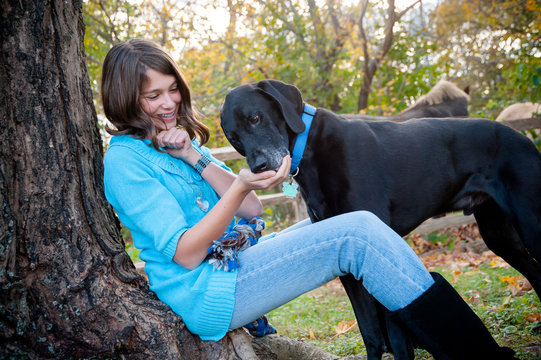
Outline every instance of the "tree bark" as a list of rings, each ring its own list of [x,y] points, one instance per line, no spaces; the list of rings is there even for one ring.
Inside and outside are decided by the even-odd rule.
[[[85,60],[83,41],[82,1],[34,1],[2,0],[0,8],[0,80],[1,152],[0,169],[0,344],[0,358],[23,355],[28,358],[95,358],[226,359],[238,359],[230,336],[219,342],[203,342],[187,330],[180,318],[150,292],[146,280],[136,273],[133,264],[125,252],[117,221],[111,208],[104,198],[102,180],[102,148]]]

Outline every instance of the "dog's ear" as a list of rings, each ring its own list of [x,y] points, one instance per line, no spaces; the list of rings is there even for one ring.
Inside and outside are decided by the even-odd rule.
[[[305,130],[305,126],[302,120],[303,104],[302,94],[297,87],[285,83],[277,80],[272,80],[262,80],[255,84],[255,87],[275,100],[279,105],[283,116],[290,129],[297,134],[301,133]]]

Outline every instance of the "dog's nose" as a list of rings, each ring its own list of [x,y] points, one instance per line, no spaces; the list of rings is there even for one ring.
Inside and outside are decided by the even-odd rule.
[[[261,155],[256,157],[252,167],[251,168],[252,172],[255,173],[259,173],[269,169],[267,160],[265,156],[264,156]]]

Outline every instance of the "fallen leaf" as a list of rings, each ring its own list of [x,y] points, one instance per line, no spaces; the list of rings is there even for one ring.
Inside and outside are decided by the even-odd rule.
[[[499,257],[494,257],[490,264],[493,267],[501,268],[505,268],[506,269],[510,267],[510,265],[501,258]]]
[[[540,320],[541,318],[541,314],[537,313],[533,313],[535,314],[524,314],[525,319],[530,322],[536,322]]]
[[[515,296],[521,293],[527,289],[528,289],[528,285],[525,282],[525,281],[524,277],[520,276],[511,276],[505,275],[507,276],[501,276],[499,277],[501,281],[508,284],[507,287],[510,291],[511,289],[512,296]]]
[[[528,291],[533,289],[533,288],[530,282],[526,279],[524,279],[524,283],[522,287],[523,292],[524,291]]]
[[[343,334],[354,328],[357,323],[355,320],[351,320],[348,322],[342,320],[334,327],[336,334],[337,335],[334,336]]]

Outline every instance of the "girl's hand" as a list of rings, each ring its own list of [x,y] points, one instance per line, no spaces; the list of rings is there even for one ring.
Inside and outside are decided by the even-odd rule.
[[[188,133],[182,129],[172,128],[171,129],[162,131],[157,135],[157,143],[167,151],[167,153],[176,158],[182,159],[192,165],[196,163],[200,156],[200,154],[193,148],[191,140]]]
[[[286,155],[283,159],[280,167],[276,170],[266,171],[255,174],[248,169],[244,169],[240,170],[238,178],[248,190],[268,190],[282,182],[288,177],[291,164],[291,159],[290,155]]]

